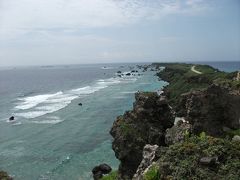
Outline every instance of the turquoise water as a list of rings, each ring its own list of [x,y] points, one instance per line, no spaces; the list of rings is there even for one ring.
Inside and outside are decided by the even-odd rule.
[[[134,98],[134,93],[139,90],[150,91],[156,91],[163,87],[165,83],[157,79],[153,71],[145,72],[140,76],[123,77],[121,78],[117,77],[116,72],[119,71],[126,72],[130,71],[130,66],[135,67],[134,64],[109,64],[105,65],[83,65],[40,67],[6,68],[0,70],[0,170],[4,170],[10,173],[17,180],[86,180],[91,179],[91,171],[94,166],[103,163],[108,163],[116,170],[118,163],[111,148],[111,138],[109,131],[116,117],[131,109]],[[221,70],[228,71],[238,70],[240,66],[238,62],[228,63],[230,62],[205,62],[202,64],[209,64]],[[8,119],[13,114],[17,119],[13,122],[9,122]],[[77,106],[81,102],[84,106]]]
[[[165,83],[157,79],[153,72],[146,72],[139,76],[138,75],[120,78],[115,75],[118,70],[125,72],[129,71],[129,65],[120,66],[117,64],[113,65],[106,65],[108,68],[102,68],[103,65],[63,66],[45,67],[36,67],[17,69],[0,70],[0,116],[0,169],[7,171],[17,179],[25,180],[46,179],[65,179],[82,179],[84,180],[91,179],[91,169],[96,165],[102,163],[109,163],[113,168],[117,168],[118,163],[111,148],[111,137],[108,132],[117,116],[132,108],[132,104],[134,100],[134,93],[139,90],[151,91],[155,91],[161,88]],[[12,122],[7,121],[10,115],[16,116],[16,121]],[[81,102],[84,106],[77,106]]]

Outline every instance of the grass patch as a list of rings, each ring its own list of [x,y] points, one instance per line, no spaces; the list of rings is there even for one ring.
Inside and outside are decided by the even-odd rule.
[[[158,76],[163,80],[169,82],[169,84],[165,89],[165,93],[166,91],[170,104],[174,107],[176,107],[177,103],[180,99],[181,98],[181,94],[186,93],[193,90],[200,90],[206,88],[210,85],[214,83],[225,87],[230,87],[234,89],[240,89],[240,81],[233,80],[235,79],[233,78],[237,76],[237,72],[228,73],[226,72],[219,71],[219,70],[207,65],[195,65],[195,69],[203,73],[204,74],[197,74],[191,71],[191,66],[192,68],[193,64],[178,63],[161,63],[157,65],[160,66],[165,66],[164,70],[158,72],[157,75]]]
[[[159,168],[157,165],[152,165],[148,171],[144,174],[143,180],[156,180],[160,179]]]
[[[111,172],[107,175],[101,178],[101,180],[117,180],[118,178],[117,179],[118,175],[118,172],[117,171],[113,171]]]
[[[156,162],[160,168],[165,163],[165,168],[161,168],[159,174],[161,174],[161,179],[165,179],[168,177],[173,177],[179,179],[238,179],[240,176],[240,143],[233,143],[226,139],[216,138],[208,136],[204,133],[201,133],[200,136],[192,135],[188,140],[183,143],[177,143],[168,147],[163,153],[159,155],[160,159]],[[218,157],[218,163],[213,166],[205,166],[200,164],[199,161],[203,157]],[[167,163],[167,169],[166,167]]]
[[[227,136],[228,134],[231,138],[235,136],[236,135],[240,136],[240,129],[236,129],[238,130],[231,130],[227,132]]]

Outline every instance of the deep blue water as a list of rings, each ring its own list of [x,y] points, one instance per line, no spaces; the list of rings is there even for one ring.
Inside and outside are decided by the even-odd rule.
[[[111,148],[111,137],[108,132],[117,116],[132,108],[132,104],[134,100],[134,93],[139,90],[151,91],[155,91],[163,87],[165,83],[157,79],[153,72],[141,72],[141,76],[138,75],[129,77],[125,76],[121,78],[116,76],[116,71],[129,72],[131,66],[135,67],[135,64],[109,64],[105,65],[79,65],[40,67],[9,68],[0,70],[0,169],[8,171],[17,180],[54,179],[63,180],[68,179],[75,180],[79,179],[84,180],[91,179],[91,169],[96,165],[104,162],[110,164],[113,168],[117,168],[118,163]],[[239,70],[239,62],[228,63],[220,62],[216,63],[204,62],[204,64],[208,64],[225,71]],[[9,122],[8,119],[13,114],[17,119],[13,122]],[[81,102],[84,106],[77,106]],[[104,66],[108,68],[101,68]]]

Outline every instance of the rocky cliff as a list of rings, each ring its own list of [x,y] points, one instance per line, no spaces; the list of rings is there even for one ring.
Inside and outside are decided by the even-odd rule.
[[[231,129],[240,129],[240,93],[239,91],[213,84],[206,89],[195,91],[190,92],[182,95],[179,103],[178,108],[182,110],[182,114],[188,122],[193,125],[193,133],[198,134],[204,131],[208,134],[216,137],[220,137],[224,136],[224,131]]]
[[[160,70],[162,65],[166,68],[157,73],[160,78],[171,83],[164,88],[164,92],[161,97],[156,93],[143,92],[135,94],[135,102],[131,111],[127,111],[124,115],[118,117],[114,123],[110,133],[114,138],[112,146],[116,156],[120,161],[117,177],[111,179],[128,180],[126,179],[143,180],[174,179],[237,179],[240,175],[240,136],[236,135],[240,133],[240,82],[236,80],[235,76],[237,73],[227,73],[219,71],[209,66],[205,66],[199,65],[195,67],[202,73],[200,74],[191,71],[191,64],[155,64],[156,69]],[[176,115],[181,117],[186,121],[180,121],[174,125],[174,120]]]
[[[133,110],[126,112],[123,116],[119,116],[114,123],[112,128],[110,132],[114,139],[112,146],[116,156],[120,161],[120,165],[118,170],[120,179],[131,179],[137,169],[139,165],[142,160],[142,155],[143,149],[146,144],[154,144],[164,146],[165,144],[165,130],[173,125],[174,121],[174,116],[173,112],[171,108],[168,104],[165,98],[160,96],[156,93],[139,93],[141,92],[135,94],[136,101],[133,106]]]

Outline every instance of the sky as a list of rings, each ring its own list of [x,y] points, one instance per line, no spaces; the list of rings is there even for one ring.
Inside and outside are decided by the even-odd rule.
[[[0,0],[0,66],[41,65],[68,64],[108,63],[123,62],[139,62],[192,61],[240,61],[240,0]]]

